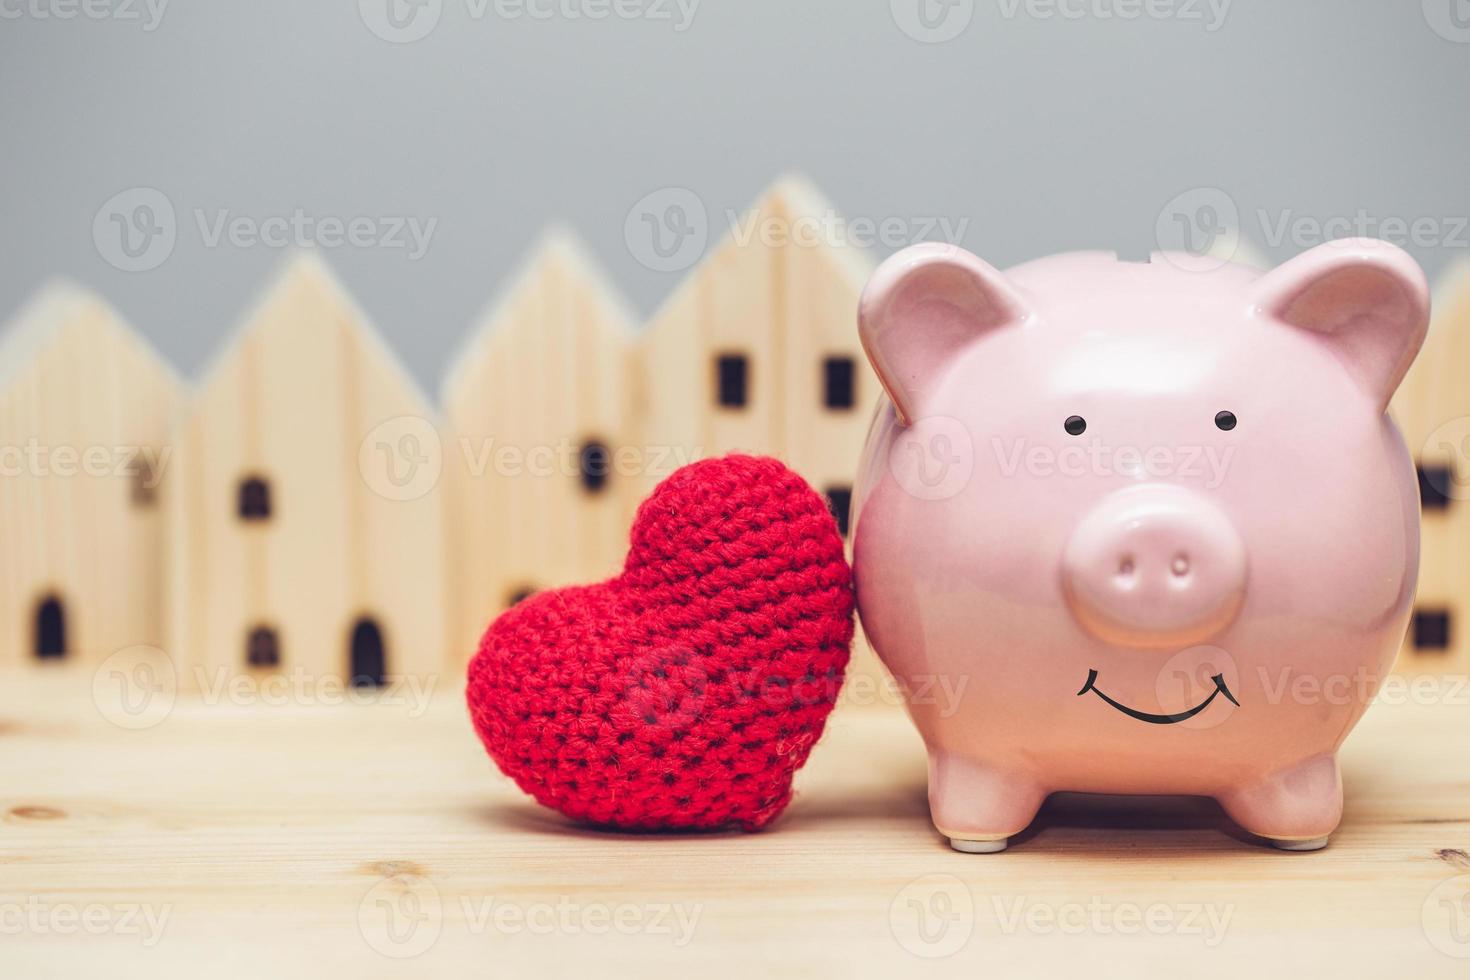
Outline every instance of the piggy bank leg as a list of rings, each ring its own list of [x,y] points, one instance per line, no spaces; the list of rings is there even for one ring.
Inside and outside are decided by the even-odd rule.
[[[929,764],[929,799],[933,823],[955,850],[967,853],[994,853],[1005,849],[1008,839],[1023,830],[1031,823],[1047,794],[1031,778],[995,769],[960,756],[942,753],[930,755]]]
[[[1221,795],[1218,800],[1229,816],[1245,830],[1268,839],[1282,850],[1301,851],[1316,850],[1325,846],[1329,836],[1339,824],[1343,807],[1343,793],[1336,755],[1316,757],[1291,768],[1273,773],[1261,781]]]

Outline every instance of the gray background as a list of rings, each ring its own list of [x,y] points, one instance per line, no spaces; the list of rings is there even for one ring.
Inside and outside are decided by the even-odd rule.
[[[402,248],[340,247],[324,254],[421,382],[434,391],[457,342],[548,223],[576,229],[642,314],[652,311],[684,274],[650,269],[624,230],[632,207],[660,187],[689,188],[708,212],[712,240],[725,228],[724,211],[746,206],[780,173],[802,171],[849,217],[969,220],[963,243],[1000,266],[1079,246],[1146,252],[1172,199],[1215,205],[1223,189],[1249,241],[1277,261],[1313,244],[1309,232],[1269,241],[1283,216],[1428,220],[1412,250],[1434,275],[1465,253],[1470,200],[1470,0],[1233,0],[1221,25],[1204,1],[1176,0],[1175,16],[1121,20],[1115,0],[1064,0],[1083,15],[1044,17],[1045,3],[971,0],[929,8],[960,34],[945,43],[922,43],[900,28],[915,0],[701,0],[685,31],[673,20],[503,17],[471,0],[443,0],[431,33],[409,44],[381,39],[367,25],[389,0],[171,0],[153,31],[143,2],[108,19],[38,17],[27,4],[55,14],[76,0],[0,0],[0,216],[0,311],[12,312],[38,283],[58,273],[99,290],[189,375],[198,370],[285,257],[279,248],[205,244],[195,211],[262,217],[301,209],[314,216],[438,219],[427,255],[411,261]],[[118,270],[94,240],[94,220],[110,197],[134,186],[158,189],[176,209],[176,242],[162,263],[142,273]]]

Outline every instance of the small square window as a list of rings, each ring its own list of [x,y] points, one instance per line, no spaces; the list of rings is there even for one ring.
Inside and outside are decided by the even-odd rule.
[[[717,370],[717,388],[718,406],[725,408],[744,408],[748,400],[748,359],[745,355],[735,354],[726,354],[718,357],[716,366]]]
[[[1420,609],[1415,611],[1412,627],[1412,640],[1414,648],[1421,651],[1443,652],[1448,650],[1451,644],[1451,615],[1448,610],[1438,609]]]
[[[1454,480],[1454,475],[1450,467],[1425,465],[1421,464],[1418,468],[1418,476],[1422,507],[1426,511],[1447,509],[1450,503]]]
[[[853,358],[844,356],[835,356],[824,359],[824,402],[827,409],[848,410],[855,406],[855,363]]]
[[[270,486],[264,479],[257,477],[247,477],[240,482],[238,493],[238,514],[241,520],[250,521],[263,521],[271,517],[271,499]]]
[[[839,532],[845,539],[848,535],[851,504],[851,488],[847,486],[833,486],[826,489],[826,496],[829,507],[837,523]]]
[[[579,456],[580,477],[584,490],[590,495],[595,495],[603,491],[607,486],[611,467],[611,452],[605,444],[593,439],[582,446]]]

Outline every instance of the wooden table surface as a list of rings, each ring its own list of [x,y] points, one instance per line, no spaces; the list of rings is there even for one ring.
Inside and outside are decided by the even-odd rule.
[[[1003,855],[966,856],[949,851],[927,823],[922,746],[898,710],[843,706],[799,781],[797,801],[777,824],[761,835],[629,836],[577,829],[531,803],[495,771],[472,735],[457,688],[392,692],[377,704],[340,704],[331,690],[242,691],[170,696],[122,711],[100,674],[71,669],[0,675],[0,977],[384,977],[416,972],[465,977],[962,975],[1151,976],[1470,976],[1470,690],[1450,681],[1373,708],[1344,751],[1348,815],[1328,850],[1286,855],[1245,839],[1207,801],[1053,797],[1034,828]]]

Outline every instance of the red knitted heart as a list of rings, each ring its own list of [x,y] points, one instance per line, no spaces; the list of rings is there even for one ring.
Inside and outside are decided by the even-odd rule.
[[[717,828],[733,824],[756,830],[775,818],[790,801],[792,777],[819,738],[841,685],[854,627],[851,577],[835,522],[821,498],[798,476],[775,459],[734,455],[685,466],[662,483],[639,509],[623,574],[599,585],[566,588],[536,595],[503,614],[489,627],[469,668],[467,697],[476,732],[500,768],[537,801],[578,820],[629,829]]]

